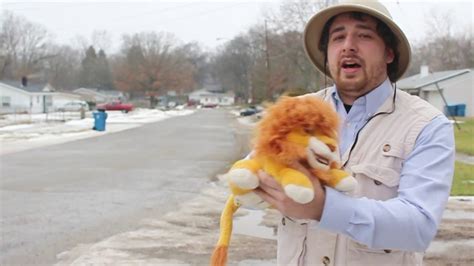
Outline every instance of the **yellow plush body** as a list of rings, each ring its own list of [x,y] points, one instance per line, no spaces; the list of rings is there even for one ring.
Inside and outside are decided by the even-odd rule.
[[[253,154],[247,158],[236,162],[225,176],[228,181],[232,194],[227,202],[221,217],[220,224],[221,234],[211,260],[211,265],[225,265],[227,258],[227,248],[230,241],[233,213],[241,206],[263,209],[270,206],[252,191],[259,186],[258,171],[262,170],[274,177],[277,182],[281,185],[288,197],[299,203],[304,204],[314,200],[314,191],[310,177],[292,167],[296,164],[302,165],[314,176],[322,181],[322,183],[341,191],[349,191],[354,189],[357,183],[354,178],[340,168],[339,154],[337,142],[337,135],[339,124],[338,115],[329,104],[315,97],[308,96],[294,98],[284,97],[267,110],[267,114],[263,118],[258,125],[253,147]]]

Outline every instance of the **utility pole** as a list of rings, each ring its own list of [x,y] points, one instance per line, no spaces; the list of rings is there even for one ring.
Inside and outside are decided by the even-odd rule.
[[[266,59],[267,77],[267,96],[269,100],[271,100],[273,96],[273,92],[271,87],[270,84],[271,70],[269,56],[268,34],[267,27],[267,20],[265,20],[265,47]]]

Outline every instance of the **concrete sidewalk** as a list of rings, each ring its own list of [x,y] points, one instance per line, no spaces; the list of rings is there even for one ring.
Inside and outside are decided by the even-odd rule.
[[[119,234],[94,244],[81,245],[71,250],[58,255],[59,265],[105,264],[110,265],[132,264],[171,265],[207,265],[218,236],[218,228],[219,216],[227,196],[227,189],[215,183],[210,183],[209,187],[193,200],[183,203],[179,209],[169,213],[162,219],[150,219],[141,221],[137,230]],[[427,251],[425,258],[425,265],[474,265],[474,256],[471,252],[474,248],[474,197],[451,197],[449,202],[436,238]],[[234,221],[234,231],[229,250],[229,265],[276,265],[276,250],[275,229],[280,216],[274,211],[268,211],[256,215],[255,211],[240,209],[236,214]]]
[[[466,154],[457,152],[456,155],[455,160],[464,163],[474,165],[474,156],[473,156]]]

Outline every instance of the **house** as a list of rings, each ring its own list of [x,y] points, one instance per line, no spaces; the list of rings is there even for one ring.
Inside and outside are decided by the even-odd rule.
[[[21,81],[5,80],[0,81],[0,95],[2,104],[0,113],[46,113],[53,105],[52,96],[54,88],[48,84],[43,83],[29,84],[27,79],[23,78]]]
[[[81,95],[86,102],[101,103],[111,102],[115,101],[120,100],[125,98],[125,96],[122,92],[110,90],[101,90],[94,88],[80,88],[75,90],[74,89],[74,93]]]
[[[397,83],[397,87],[413,95],[417,95],[425,100],[444,113],[447,114],[446,109],[446,105],[450,106],[459,105],[465,105],[465,116],[474,116],[474,96],[473,69],[452,70],[435,72],[429,72],[428,66],[422,66],[419,74],[408,77],[398,81]]]
[[[213,91],[206,89],[201,89],[190,93],[188,97],[190,102],[193,102],[201,104],[205,106],[217,105],[224,106],[229,106],[235,104],[235,94],[232,92]]]
[[[47,83],[37,83],[29,82],[25,77],[21,81],[9,80],[0,80],[0,96],[1,102],[0,113],[46,113],[54,111],[68,102],[82,100],[80,95],[63,92],[56,92],[54,87]]]

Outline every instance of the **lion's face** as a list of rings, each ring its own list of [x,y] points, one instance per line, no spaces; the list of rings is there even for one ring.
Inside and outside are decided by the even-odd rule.
[[[335,166],[340,164],[339,160],[338,151],[337,141],[333,137],[319,134],[315,134],[305,133],[300,130],[296,130],[291,132],[287,137],[288,145],[293,145],[297,149],[304,151],[304,156],[299,158],[300,162],[302,159],[309,167],[323,171],[327,171]]]
[[[306,162],[308,167],[324,170],[330,170],[332,162],[339,164],[338,159],[337,133],[339,123],[337,114],[329,104],[320,99],[313,97],[298,97],[294,98],[283,98],[270,108],[260,123],[255,141],[255,149],[258,154],[269,156],[274,160],[284,164],[290,164],[299,161]]]

